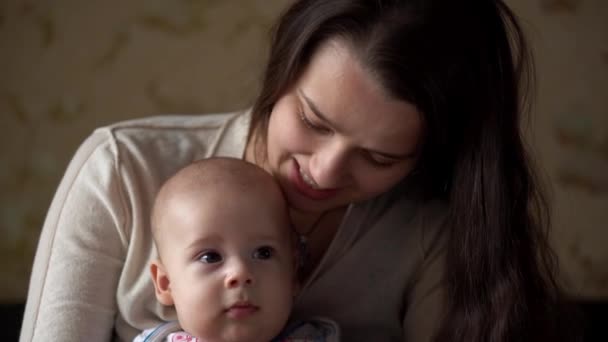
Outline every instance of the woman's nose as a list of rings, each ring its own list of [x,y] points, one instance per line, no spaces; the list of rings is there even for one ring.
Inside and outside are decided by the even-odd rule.
[[[225,286],[228,288],[232,288],[246,286],[250,286],[254,284],[254,278],[249,266],[248,267],[247,263],[241,260],[235,260],[230,267],[229,271],[225,279]]]
[[[313,179],[320,188],[325,189],[329,189],[336,188],[343,184],[348,177],[348,168],[347,164],[348,150],[339,142],[331,142],[333,143],[328,143],[317,150],[311,157],[310,162],[309,171]]]

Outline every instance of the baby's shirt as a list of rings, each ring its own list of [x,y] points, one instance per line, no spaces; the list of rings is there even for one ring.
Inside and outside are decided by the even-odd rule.
[[[156,327],[145,330],[134,338],[133,342],[180,342],[202,342],[197,338],[192,336],[186,332],[182,331],[177,321],[170,322],[164,323]]]
[[[285,329],[276,337],[271,342],[338,342],[340,339],[340,333],[338,325],[334,322],[330,320],[322,318],[315,318],[315,319],[299,322],[293,322],[287,325]],[[133,340],[133,342],[205,342],[183,331],[177,321],[171,321],[150,329],[146,329]]]

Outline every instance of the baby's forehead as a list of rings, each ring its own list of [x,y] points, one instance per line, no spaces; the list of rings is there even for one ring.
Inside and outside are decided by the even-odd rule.
[[[278,184],[271,175],[261,168],[253,164],[241,160],[211,159],[188,166],[176,174],[170,182],[174,183],[169,188],[175,191],[191,190],[208,191],[219,190],[232,193],[236,192],[238,193],[255,191],[257,195],[267,197],[273,196],[272,188],[278,188]]]
[[[222,212],[229,211],[230,215],[238,215],[244,212],[253,212],[257,214],[249,217],[253,220],[262,217],[289,223],[286,203],[281,190],[277,183],[271,175],[259,167],[241,160],[212,159],[191,164],[178,172],[163,185],[158,196],[153,215],[158,225],[165,226],[176,220],[181,221],[180,217],[196,215],[197,211],[206,211],[208,215],[213,215],[214,211]],[[158,226],[157,229],[164,230]]]
[[[205,204],[194,203],[202,209],[195,214],[193,205],[185,210],[177,211],[171,209],[171,213],[167,213],[166,218],[162,223],[162,229],[168,241],[175,241],[185,245],[191,245],[195,243],[202,245],[214,245],[250,246],[258,244],[267,244],[279,246],[290,246],[292,237],[292,229],[288,214],[282,212],[280,208],[269,206],[263,203],[256,203],[255,208],[251,205],[244,206],[237,203],[227,203],[223,204],[219,201],[211,201]]]

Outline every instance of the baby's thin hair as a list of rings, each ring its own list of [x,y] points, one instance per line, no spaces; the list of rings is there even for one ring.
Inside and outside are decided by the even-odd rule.
[[[158,246],[162,217],[168,208],[168,204],[179,194],[198,192],[212,187],[225,189],[227,195],[231,189],[240,193],[262,189],[266,192],[274,192],[284,200],[283,194],[280,187],[274,178],[264,170],[256,165],[240,159],[224,157],[213,157],[195,161],[180,169],[163,183],[157,194],[152,208],[151,221],[151,230],[155,244],[160,253]],[[285,209],[287,216],[287,205]]]

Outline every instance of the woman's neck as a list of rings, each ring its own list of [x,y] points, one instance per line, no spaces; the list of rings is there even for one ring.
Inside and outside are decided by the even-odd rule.
[[[342,207],[328,211],[319,213],[305,213],[294,210],[290,211],[295,229],[299,242],[305,246],[299,245],[303,250],[299,251],[306,255],[300,255],[302,265],[299,276],[301,281],[305,281],[310,275],[320,262],[328,249],[337,232],[344,215],[346,207]]]
[[[346,210],[346,206],[323,212],[304,212],[294,209],[290,209],[290,216],[295,230],[298,235],[304,235],[308,238],[312,235],[322,235],[328,237],[330,241],[341,222]],[[323,234],[319,233],[317,234],[321,230]]]
[[[324,214],[323,212],[303,212],[292,208],[289,211],[291,220],[294,227],[297,233],[300,234],[306,233],[309,229],[309,228],[320,220]]]

